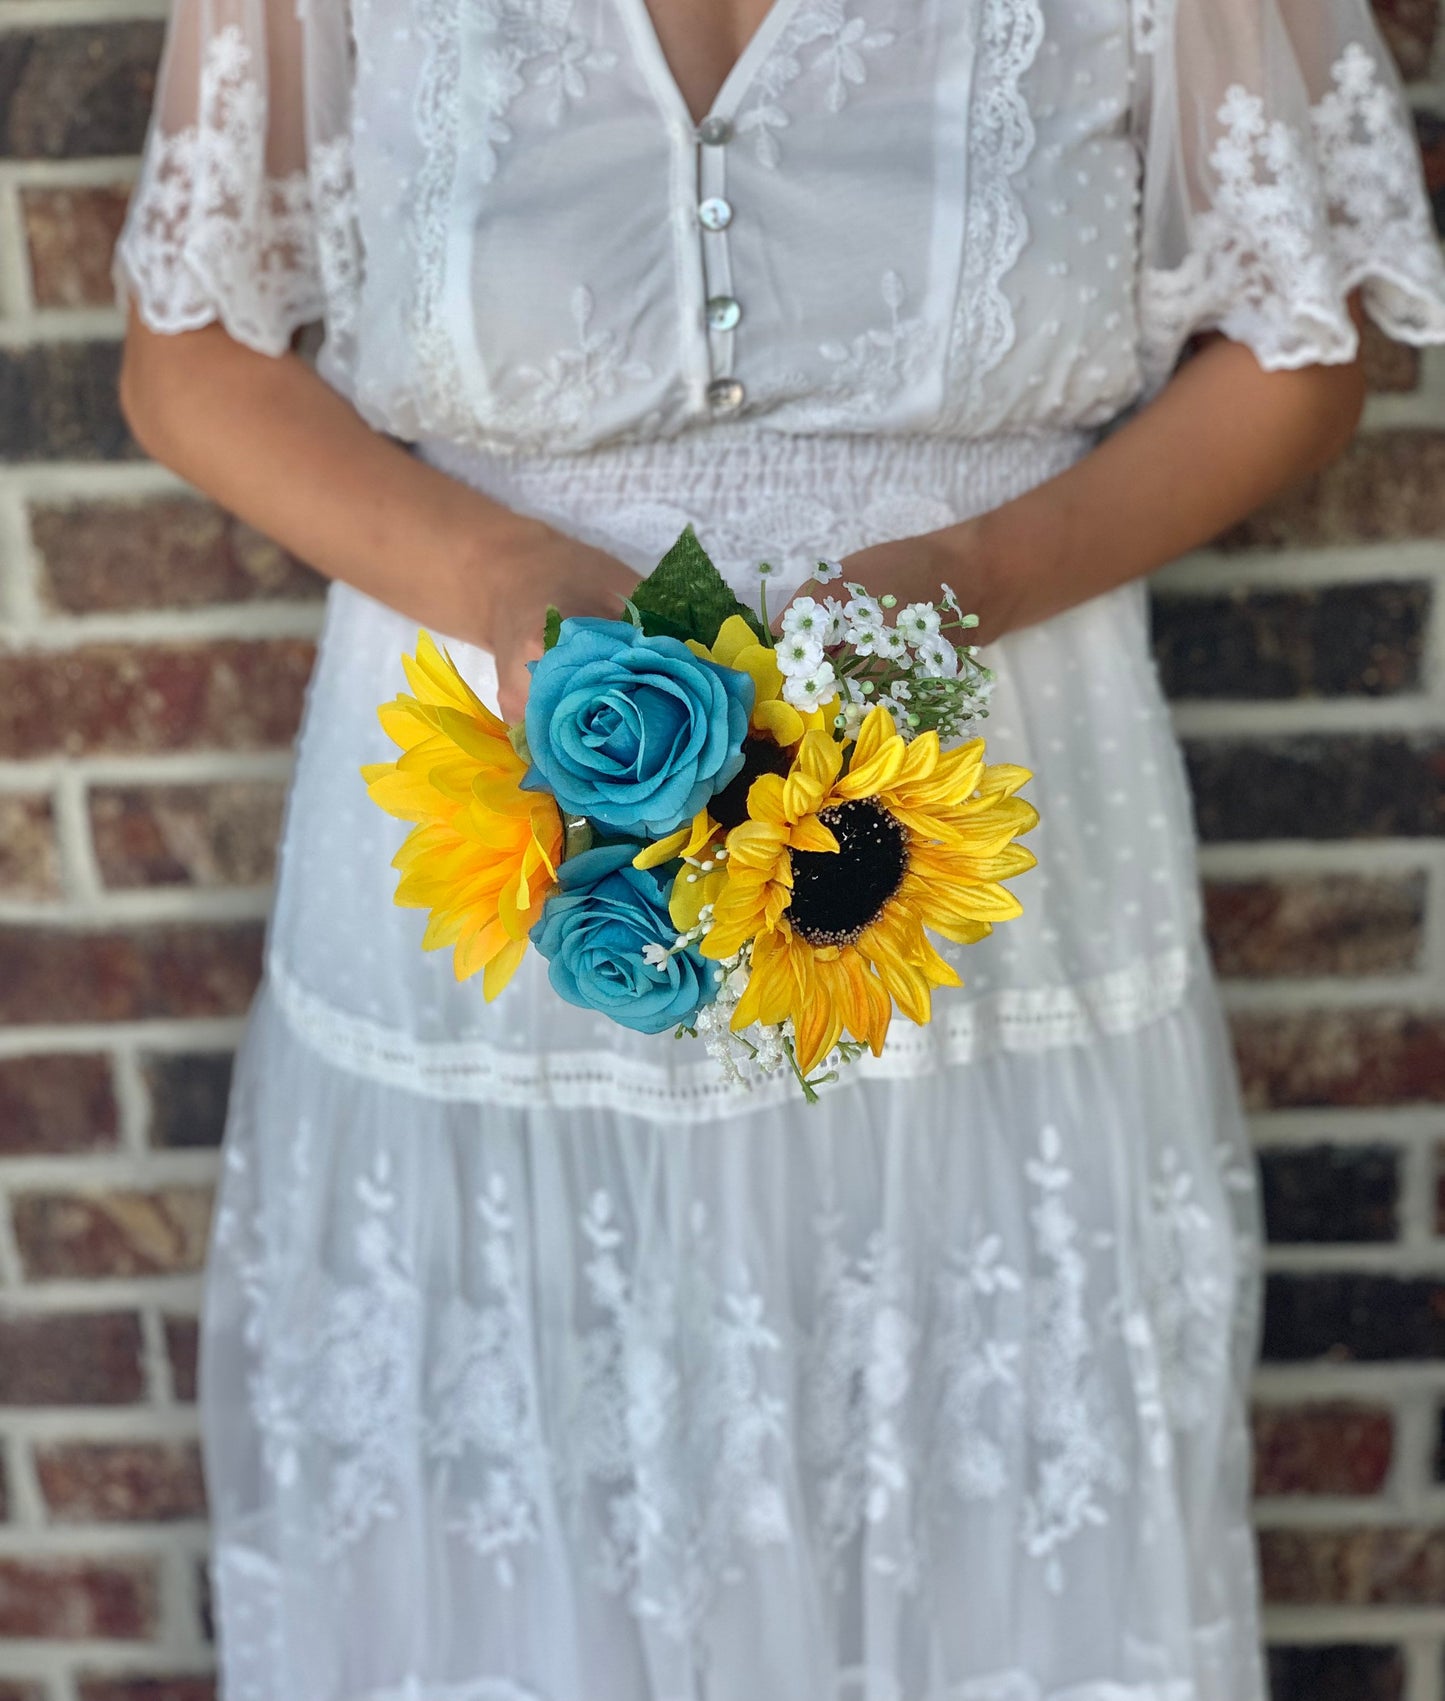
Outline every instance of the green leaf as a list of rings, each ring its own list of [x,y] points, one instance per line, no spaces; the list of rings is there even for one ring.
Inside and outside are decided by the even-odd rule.
[[[549,605],[546,612],[544,627],[544,652],[549,651],[556,646],[560,639],[561,617],[559,608]]]
[[[568,815],[565,820],[564,860],[568,860],[592,848],[595,836],[592,826],[584,817]]]
[[[519,722],[508,726],[507,731],[508,740],[518,758],[530,765],[532,760],[524,722]]]
[[[655,569],[635,589],[631,600],[641,617],[645,634],[696,640],[711,647],[724,621],[740,614],[763,642],[768,638],[756,614],[741,603],[716,568],[689,524]]]

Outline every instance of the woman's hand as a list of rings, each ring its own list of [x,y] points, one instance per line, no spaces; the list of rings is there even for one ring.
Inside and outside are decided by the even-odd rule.
[[[488,587],[481,607],[479,642],[496,656],[500,712],[509,723],[522,720],[530,681],[527,663],[541,657],[547,608],[556,607],[563,617],[586,616],[610,619],[623,618],[623,605],[639,581],[639,575],[609,554],[575,540],[538,521],[522,528],[514,546],[490,558],[484,579]]]
[[[946,585],[954,590],[963,611],[981,617],[976,641],[983,644],[1003,636],[1013,626],[1013,598],[1008,594],[1009,579],[996,577],[981,544],[979,523],[969,520],[948,529],[873,545],[842,559],[842,580],[826,585],[807,580],[793,596],[846,596],[843,583],[861,584],[872,597],[894,596],[899,607],[915,601],[940,602]],[[782,610],[774,624],[780,629]]]

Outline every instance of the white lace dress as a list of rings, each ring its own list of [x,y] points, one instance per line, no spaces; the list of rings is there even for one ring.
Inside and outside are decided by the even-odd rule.
[[[266,974],[237,1070],[204,1317],[203,1400],[226,1701],[1262,1701],[1244,1397],[1257,1330],[1257,1199],[1231,1064],[1201,943],[1189,801],[1148,651],[1143,591],[1133,586],[997,645],[996,753],[1034,769],[1039,870],[1018,882],[1028,915],[959,957],[967,984],[809,1113],[787,1087],[739,1095],[689,1045],[629,1034],[555,1000],[535,959],[493,1007],[420,948],[422,917],[391,906],[398,826],[368,803],[357,768],[391,753],[373,712],[398,686],[410,624],[348,589],[332,588],[291,799]],[[1363,0],[776,0],[700,128],[691,123],[640,0],[179,0],[142,178],[119,253],[122,285],[163,331],[213,321],[272,354],[306,321],[324,322],[323,372],[370,419],[452,473],[646,568],[689,518],[741,588],[764,557],[788,589],[811,558],[948,525],[1057,473],[1167,375],[1190,332],[1218,326],[1275,368],[1351,357],[1353,287],[1387,330],[1416,342],[1445,340],[1445,284],[1401,90]],[[495,682],[485,654],[458,650],[483,692]]]

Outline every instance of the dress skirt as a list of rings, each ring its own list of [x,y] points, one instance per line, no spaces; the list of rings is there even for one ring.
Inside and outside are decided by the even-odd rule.
[[[958,958],[967,986],[808,1109],[786,1085],[740,1094],[690,1044],[626,1035],[560,1003],[535,960],[493,1007],[419,948],[421,919],[389,906],[397,825],[370,807],[355,769],[388,754],[373,708],[397,689],[407,623],[352,593],[333,589],[289,810],[266,972],[238,1061],[207,1282],[201,1386],[224,1701],[1263,1701],[1245,1403],[1258,1333],[1259,1199],[1226,1033],[1199,937],[1188,805],[1136,598],[1106,599],[1000,645],[991,755],[1033,767],[1040,868],[1017,883],[1028,915]],[[784,596],[813,559],[944,524],[1026,488],[1083,451],[1078,439],[975,446],[722,435],[699,448],[617,450],[611,465],[453,468],[647,567],[688,517],[732,576],[770,551]],[[484,691],[488,658],[455,650]]]

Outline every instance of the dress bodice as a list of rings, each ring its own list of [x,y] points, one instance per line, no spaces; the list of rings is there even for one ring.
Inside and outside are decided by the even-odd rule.
[[[983,436],[1102,425],[1160,381],[1191,331],[1213,324],[1249,341],[1267,365],[1349,357],[1356,343],[1343,298],[1358,283],[1389,328],[1417,338],[1445,335],[1445,287],[1397,75],[1360,0],[775,0],[701,124],[691,121],[642,0],[311,0],[295,14],[292,0],[180,0],[145,168],[120,255],[120,277],[155,323],[171,329],[219,316],[243,339],[276,352],[304,320],[325,321],[324,372],[387,432],[496,452],[571,453],[743,419],[775,432]]]

